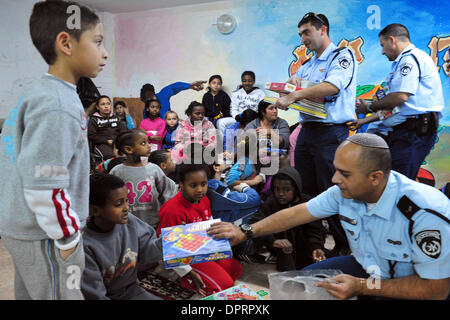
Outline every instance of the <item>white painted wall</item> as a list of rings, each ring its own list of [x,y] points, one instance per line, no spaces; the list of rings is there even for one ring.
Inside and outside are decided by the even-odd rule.
[[[5,118],[16,103],[27,85],[48,71],[48,66],[32,43],[29,31],[29,18],[34,4],[38,0],[0,0],[0,118]],[[108,13],[99,13],[104,25],[105,41],[105,46],[109,53],[109,60],[104,70],[94,81],[102,94],[114,95],[114,48],[113,15]]]
[[[17,102],[18,97],[25,86],[48,70],[47,65],[33,45],[29,33],[29,17],[35,0],[0,0],[0,86],[0,118],[5,118],[11,109]]]

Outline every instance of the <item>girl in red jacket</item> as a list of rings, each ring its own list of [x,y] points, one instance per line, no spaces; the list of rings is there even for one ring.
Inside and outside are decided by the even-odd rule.
[[[197,222],[208,220],[212,218],[210,202],[206,195],[208,187],[208,169],[206,165],[200,164],[183,164],[177,165],[177,172],[179,185],[181,190],[175,197],[171,199],[162,206],[159,212],[159,216],[160,220],[158,228],[158,236],[161,232],[161,228],[172,226]],[[239,262],[232,258],[231,259],[221,260],[201,263],[190,265],[201,277],[205,285],[204,292],[208,295],[224,290],[234,285],[234,281],[240,277],[242,273],[242,267]],[[182,279],[182,286],[194,290],[196,289],[189,279]]]

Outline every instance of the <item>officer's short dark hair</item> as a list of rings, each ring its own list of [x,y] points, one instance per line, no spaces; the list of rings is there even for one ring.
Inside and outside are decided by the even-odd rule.
[[[326,26],[327,30],[327,35],[329,35],[329,28],[330,30],[329,22],[326,16],[322,14],[318,13],[318,14],[311,12],[307,12],[309,13],[305,14],[298,24],[298,28],[303,25],[309,23],[315,27],[318,31],[324,24]]]
[[[37,2],[34,6],[30,18],[29,25],[31,38],[34,45],[45,60],[47,64],[51,65],[55,63],[57,56],[55,48],[55,42],[57,35],[61,32],[66,32],[78,41],[80,40],[81,36],[85,31],[95,27],[100,21],[98,15],[92,10],[85,6],[72,1],[64,1],[48,0]],[[74,13],[67,8],[71,6],[77,6],[80,10],[80,28],[69,28],[68,22]]]
[[[89,204],[104,208],[107,200],[111,191],[124,187],[125,185],[124,181],[120,178],[114,175],[97,172],[90,176],[90,185]]]
[[[410,37],[408,29],[404,26],[404,25],[396,23],[392,23],[394,24],[390,24],[380,31],[379,36],[380,37],[386,38],[391,36],[397,38],[402,41],[404,42],[406,41],[410,41]]]
[[[362,147],[359,160],[361,167],[367,171],[367,174],[374,171],[382,171],[386,179],[388,177],[391,170],[391,154],[389,149],[383,149],[367,147]]]
[[[374,171],[382,171],[386,179],[390,173],[391,167],[391,155],[388,144],[386,142],[383,138],[377,135],[369,133],[359,133],[351,136],[346,139],[346,141],[349,141],[360,146],[361,148],[359,159],[359,165],[362,169],[366,170],[367,174]]]

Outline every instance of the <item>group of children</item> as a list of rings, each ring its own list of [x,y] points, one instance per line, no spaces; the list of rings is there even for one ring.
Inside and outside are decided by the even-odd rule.
[[[145,131],[151,145],[151,151],[162,149],[174,149],[173,153],[174,161],[179,162],[183,159],[182,151],[187,144],[197,142],[205,146],[216,142],[216,128],[223,134],[228,127],[232,130],[245,127],[249,122],[257,117],[258,105],[264,98],[264,91],[254,86],[255,82],[255,74],[251,71],[245,71],[241,76],[242,85],[230,97],[222,88],[222,78],[219,74],[211,76],[208,82],[209,85],[201,103],[194,101],[190,103],[185,111],[187,119],[182,121],[176,112],[170,109],[170,97],[190,86],[199,91],[202,87],[202,81],[196,81],[194,86],[180,82],[175,83],[162,89],[157,95],[153,86],[146,83],[141,89],[141,99],[145,104],[143,111],[143,119],[138,127]],[[111,99],[107,96],[101,95],[86,112],[89,118],[88,135],[90,144],[92,160],[97,164],[118,155],[115,143],[117,136],[124,131],[135,128],[135,123],[129,112],[124,101],[115,101],[113,109]],[[243,112],[248,110],[253,111],[246,122]],[[241,125],[236,127],[236,123]]]
[[[153,85],[145,84],[141,90],[141,99],[145,104],[144,119],[137,128],[124,103],[119,101],[113,105],[109,97],[101,95],[86,113],[77,93],[76,85],[81,77],[95,78],[105,65],[109,56],[103,45],[103,25],[95,12],[77,2],[45,0],[34,4],[30,22],[31,40],[49,66],[49,72],[32,84],[5,121],[0,140],[0,177],[4,192],[0,193],[0,235],[14,262],[15,299],[160,299],[139,286],[138,271],[161,271],[162,253],[161,228],[218,218],[238,224],[256,222],[282,209],[308,201],[310,197],[302,192],[302,182],[286,151],[262,148],[258,150],[258,158],[278,155],[279,171],[264,175],[265,162],[250,162],[251,139],[242,139],[237,132],[257,123],[257,136],[266,140],[276,139],[284,149],[294,145],[301,126],[289,128],[278,118],[276,109],[263,102],[264,92],[255,87],[255,73],[247,71],[242,74],[242,86],[229,97],[222,89],[222,78],[216,74],[209,79],[209,88],[201,102],[191,102],[185,112],[189,119],[181,120],[170,108],[170,96],[187,89],[202,90],[203,81],[171,84],[156,94]],[[195,264],[175,268],[169,278],[179,280],[182,286],[205,296],[231,287],[242,274],[242,264],[237,260],[275,263],[279,271],[298,269],[327,257],[321,223],[315,222],[274,235],[253,239],[233,248],[235,258]],[[67,28],[68,8],[74,5],[79,6],[81,19],[80,29]],[[217,132],[223,133],[225,151],[219,152],[213,147],[220,137]],[[89,166],[89,151],[98,165],[93,171]],[[267,258],[260,254],[266,249],[271,255]],[[237,159],[240,149],[244,149],[243,156]],[[205,154],[209,154],[211,161],[206,161]]]
[[[161,232],[161,228],[218,218],[235,223],[254,222],[284,208],[307,201],[309,197],[303,194],[300,176],[291,166],[287,152],[277,152],[280,170],[277,174],[268,176],[262,173],[263,164],[250,162],[250,140],[238,135],[259,118],[258,127],[268,109],[268,104],[263,101],[264,92],[255,86],[255,74],[248,70],[241,75],[242,85],[229,97],[222,89],[222,79],[220,75],[212,75],[208,82],[209,86],[201,102],[192,101],[184,112],[188,119],[180,120],[177,114],[169,108],[162,109],[161,102],[154,93],[154,87],[146,83],[141,90],[141,100],[145,103],[143,120],[137,128],[125,127],[131,122],[124,117],[128,114],[122,104],[112,113],[110,99],[102,96],[95,105],[96,113],[91,116],[90,122],[97,123],[95,116],[102,115],[112,123],[119,123],[114,128],[116,135],[113,145],[114,155],[98,164],[91,177],[90,217],[84,237],[89,238],[86,242],[95,243],[106,237],[115,241],[104,242],[99,247],[104,252],[111,252],[115,264],[106,265],[106,253],[99,254],[93,244],[86,249],[87,261],[85,273],[89,275],[82,282],[83,293],[89,298],[124,298],[143,299],[148,295],[135,287],[118,292],[117,283],[123,283],[123,277],[133,278],[137,283],[137,269],[161,273],[161,244],[157,237]],[[208,295],[231,287],[241,275],[243,270],[239,260],[247,262],[275,263],[279,271],[297,269],[324,258],[324,235],[320,222],[296,228],[284,233],[247,242],[232,249],[236,258],[196,264],[174,270],[182,287],[197,291],[200,295]],[[151,254],[131,243],[130,234],[138,244],[141,236],[150,242]],[[99,204],[94,195],[102,188],[110,190],[103,195],[104,200]],[[99,224],[104,219],[114,221],[120,226],[104,228]],[[223,139],[224,150],[215,149],[219,139]],[[212,157],[212,162],[204,161],[207,150]],[[244,148],[242,157],[238,159],[238,148]],[[120,260],[115,253],[126,250]],[[114,215],[112,211],[117,211],[116,220],[107,218]],[[93,290],[93,282],[103,290]],[[116,187],[108,189],[107,180]],[[264,150],[266,157],[275,153]],[[262,251],[270,253],[268,257],[261,255]],[[284,135],[285,148],[289,136]],[[106,250],[105,245],[115,246]],[[161,274],[173,278],[173,274]]]
[[[116,238],[107,245],[115,246],[106,251],[105,242],[100,247],[102,251],[114,253],[123,250],[123,257],[135,257],[131,262],[124,258],[111,265],[105,265],[106,253],[98,254],[94,245],[85,250],[92,263],[86,265],[89,283],[82,282],[82,289],[86,297],[134,298],[139,299],[147,296],[139,289],[128,289],[117,294],[116,282],[123,283],[124,271],[137,282],[138,264],[144,270],[156,272],[158,268],[154,263],[161,265],[161,245],[157,237],[161,232],[161,228],[218,218],[238,224],[257,221],[281,209],[307,201],[309,197],[302,193],[301,179],[297,171],[290,167],[290,159],[286,151],[271,152],[264,150],[265,156],[278,154],[280,172],[269,176],[262,173],[263,163],[251,164],[249,151],[251,142],[248,138],[241,140],[237,131],[247,128],[248,124],[267,112],[268,107],[258,89],[254,87],[255,75],[251,72],[244,72],[242,76],[242,87],[229,99],[226,93],[221,90],[222,78],[216,74],[209,79],[209,88],[201,103],[195,101],[191,102],[185,112],[187,120],[179,120],[178,115],[169,109],[165,113],[165,121],[160,118],[161,104],[154,96],[145,93],[145,85],[140,93],[149,98],[145,102],[145,117],[138,128],[124,131],[125,120],[117,133],[114,145],[117,151],[115,156],[100,163],[91,177],[90,217],[84,237],[90,238],[87,242],[94,243],[103,237]],[[325,259],[323,230],[320,222],[310,224],[268,237],[252,240],[233,248],[235,258],[196,264],[174,270],[182,287],[197,291],[200,295],[208,295],[231,287],[242,274],[242,267],[238,260],[248,262],[275,263],[279,271],[298,269],[311,263]],[[229,121],[230,112],[238,113],[233,121],[225,128],[223,138],[226,146],[223,152],[207,147],[216,146],[217,140],[222,138],[220,128],[221,122]],[[142,237],[155,244],[148,244],[154,252],[150,254],[138,247],[128,248],[132,233],[136,243]],[[95,222],[102,219],[96,216],[114,216],[113,211],[117,211],[115,223],[122,226],[103,228]],[[95,199],[96,188],[110,190],[102,196],[106,199],[99,205]],[[95,295],[91,283],[100,283],[103,278],[102,290]],[[105,181],[123,181],[108,189]],[[245,150],[242,158],[237,158],[239,147]],[[212,157],[212,162],[204,161],[207,151]],[[268,257],[261,255],[262,251],[270,253]],[[140,232],[137,224],[146,227]],[[98,103],[98,113],[103,104]],[[109,109],[102,114],[111,114]],[[150,231],[156,229],[156,235]],[[97,255],[101,261],[96,262]],[[98,180],[103,183],[92,183]]]

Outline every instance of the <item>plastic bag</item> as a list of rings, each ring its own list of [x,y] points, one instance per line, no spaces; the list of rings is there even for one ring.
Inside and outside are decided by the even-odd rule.
[[[343,273],[341,272],[343,271],[330,269],[318,269],[316,270],[294,271],[289,271],[277,273],[272,273],[268,275],[271,295],[271,300],[338,300],[328,292],[326,289],[314,286],[315,283],[322,281],[326,278],[330,278]]]

